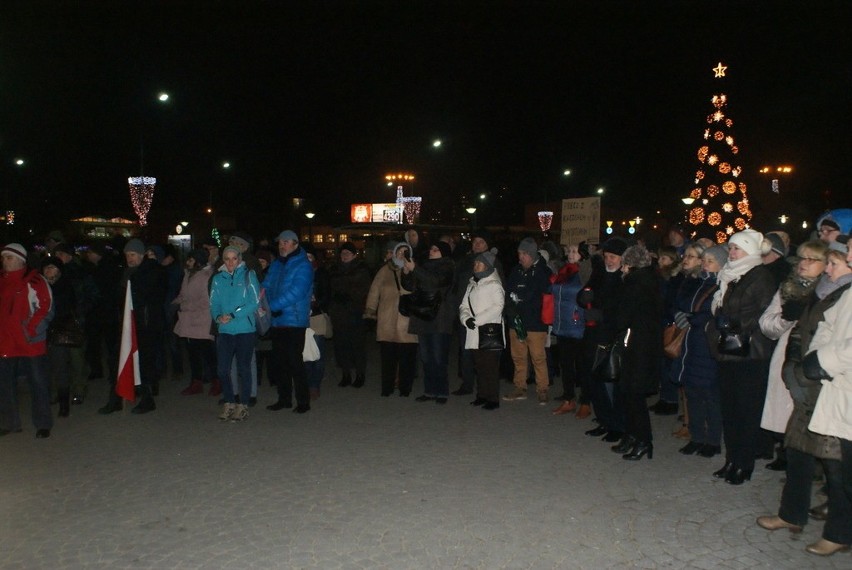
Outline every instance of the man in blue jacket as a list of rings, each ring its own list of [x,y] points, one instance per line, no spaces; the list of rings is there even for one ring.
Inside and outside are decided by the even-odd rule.
[[[266,292],[272,316],[272,326],[271,330],[272,350],[269,374],[278,391],[278,401],[266,408],[272,411],[293,407],[293,392],[295,387],[296,403],[295,413],[304,413],[310,410],[309,390],[302,355],[304,347],[306,329],[309,325],[310,310],[314,272],[305,252],[299,246],[297,233],[285,229],[277,238],[279,257],[271,264],[262,285]]]

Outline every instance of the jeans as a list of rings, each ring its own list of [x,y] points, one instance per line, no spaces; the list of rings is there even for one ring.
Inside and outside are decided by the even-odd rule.
[[[318,391],[320,390],[325,371],[325,360],[326,340],[325,336],[314,334],[314,339],[317,345],[321,357],[317,361],[304,362],[304,365],[309,389]]]
[[[678,403],[679,399],[678,390],[678,386],[672,381],[671,374],[671,370],[673,361],[671,359],[663,357],[661,365],[660,395],[659,399],[664,402],[671,403]]]
[[[24,375],[29,383],[31,398],[31,411],[33,423],[36,429],[51,429],[53,425],[53,420],[50,407],[50,395],[49,378],[47,372],[47,355],[32,357],[8,357],[0,358],[0,429],[16,431],[21,429],[21,419],[19,414],[17,394],[17,378]]]
[[[716,384],[707,387],[701,386],[697,387],[688,383],[684,386],[688,409],[688,427],[691,441],[698,443],[719,446],[721,441],[722,431],[722,422],[720,408],[720,395],[719,388]]]
[[[449,396],[448,366],[449,356],[449,348],[451,343],[452,335],[443,333],[426,333],[418,335],[421,360],[423,364],[424,376],[424,394],[428,396],[445,398]]]
[[[223,396],[226,403],[235,403],[235,397],[231,374],[231,361],[236,359],[240,390],[240,403],[248,404],[251,394],[251,363],[255,342],[255,332],[238,334],[219,334],[216,341],[217,353],[218,371],[222,386]]]
[[[303,358],[306,327],[273,327],[271,329],[272,351],[268,371],[271,379],[277,388],[279,402],[292,406],[294,390],[297,405],[304,409],[310,409],[310,398]]]
[[[843,491],[843,482],[842,461],[825,459],[820,460],[811,455],[795,449],[787,448],[787,478],[782,493],[781,503],[778,514],[784,521],[801,526],[807,525],[815,465],[818,461],[822,462],[827,483],[828,499],[828,514],[822,534],[823,538],[836,543],[845,544],[852,544],[852,498]]]
[[[250,394],[253,398],[257,396],[257,389],[258,385],[257,378],[257,369],[256,354],[253,347],[252,351],[250,367],[251,372],[250,389]],[[233,361],[231,367],[231,374],[233,390],[236,392],[238,388],[238,382],[241,381],[237,367],[236,360]]]

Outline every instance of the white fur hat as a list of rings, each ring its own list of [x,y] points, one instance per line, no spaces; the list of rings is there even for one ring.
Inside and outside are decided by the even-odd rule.
[[[729,243],[738,247],[744,251],[749,255],[758,255],[760,256],[768,254],[772,248],[772,243],[765,239],[762,233],[752,229],[747,229],[734,234],[730,239]]]

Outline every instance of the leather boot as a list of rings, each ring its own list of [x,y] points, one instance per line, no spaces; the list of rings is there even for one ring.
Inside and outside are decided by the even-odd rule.
[[[635,443],[634,438],[628,435],[624,435],[619,444],[617,444],[611,447],[611,450],[616,453],[623,454],[627,453],[631,450]]]
[[[649,460],[653,458],[653,445],[649,442],[636,442],[629,453],[622,455],[623,460],[639,461],[646,454]]]
[[[363,374],[358,373],[355,380],[352,384],[352,387],[357,388],[363,387],[365,383],[365,375]]]
[[[114,387],[111,387],[111,393],[108,401],[106,405],[98,409],[98,413],[102,415],[106,415],[114,412],[121,411],[123,407],[122,399],[116,394],[115,395]]]
[[[210,389],[208,393],[209,396],[219,396],[222,392],[221,383],[219,379],[212,379]]]
[[[139,402],[130,412],[134,414],[144,414],[156,410],[156,405],[153,397],[151,388],[142,386],[140,392],[141,398]]]
[[[181,391],[181,395],[193,395],[203,393],[203,384],[201,380],[196,379],[191,381],[191,383],[188,387]]]
[[[58,417],[68,417],[70,412],[70,390],[66,388],[64,389],[58,389],[58,398],[59,408]]]
[[[341,380],[338,384],[339,387],[346,387],[351,385],[352,383],[351,374],[349,371],[345,371],[342,376]]]

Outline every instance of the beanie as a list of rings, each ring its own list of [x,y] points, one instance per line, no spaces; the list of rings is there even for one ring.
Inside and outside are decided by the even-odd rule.
[[[518,251],[526,253],[530,256],[534,258],[536,257],[538,251],[538,247],[534,238],[530,237],[526,237],[520,242],[518,246]]]
[[[235,246],[229,245],[224,248],[222,254],[222,258],[224,261],[225,254],[230,251],[234,252],[237,256],[237,260],[242,260],[242,252],[239,248]]]
[[[480,254],[475,258],[475,262],[480,262],[487,266],[486,267],[490,269],[494,269],[496,257],[494,250],[490,250]]]
[[[209,254],[207,250],[203,248],[190,250],[188,257],[194,260],[197,265],[202,266],[207,264],[209,259]]]
[[[25,262],[27,261],[27,252],[23,245],[19,243],[10,243],[5,246],[2,250],[3,253],[11,253],[15,255]]]
[[[280,241],[285,240],[294,241],[298,242],[298,237],[294,231],[290,230],[283,231],[277,236],[276,241]]]
[[[132,252],[140,255],[144,255],[145,251],[145,246],[143,242],[137,238],[133,238],[126,243],[123,249],[124,253]]]
[[[57,268],[61,273],[64,268],[64,263],[58,257],[54,256],[48,256],[42,261],[41,266],[42,271],[49,266],[53,266]]]
[[[714,259],[720,266],[724,266],[728,259],[728,252],[727,248],[723,245],[716,245],[706,249],[702,255],[702,258],[710,257]]]
[[[787,253],[787,248],[784,244],[782,238],[778,234],[772,233],[768,233],[766,236],[766,240],[770,242],[771,246],[771,251],[776,253],[782,257],[786,257]]]
[[[442,241],[438,241],[433,245],[440,250],[441,256],[447,258],[451,258],[452,254],[451,248],[447,243]]]
[[[768,253],[771,249],[771,244],[764,240],[764,236],[758,231],[751,229],[747,229],[734,234],[730,239],[729,243],[738,247],[744,251],[748,255],[755,255],[760,256]]]
[[[350,241],[348,241],[343,243],[340,247],[340,252],[347,251],[351,252],[353,255],[357,255],[357,249],[355,245]]]
[[[625,250],[622,257],[622,261],[623,265],[636,269],[647,267],[651,265],[651,256],[647,249],[642,245],[633,245]]]
[[[471,241],[477,238],[480,238],[484,240],[488,246],[491,246],[493,238],[491,234],[486,228],[480,228],[471,233]]]
[[[623,256],[625,252],[628,247],[627,243],[623,239],[616,237],[612,237],[605,242],[602,249],[604,253],[609,253],[614,254],[619,256]]]

